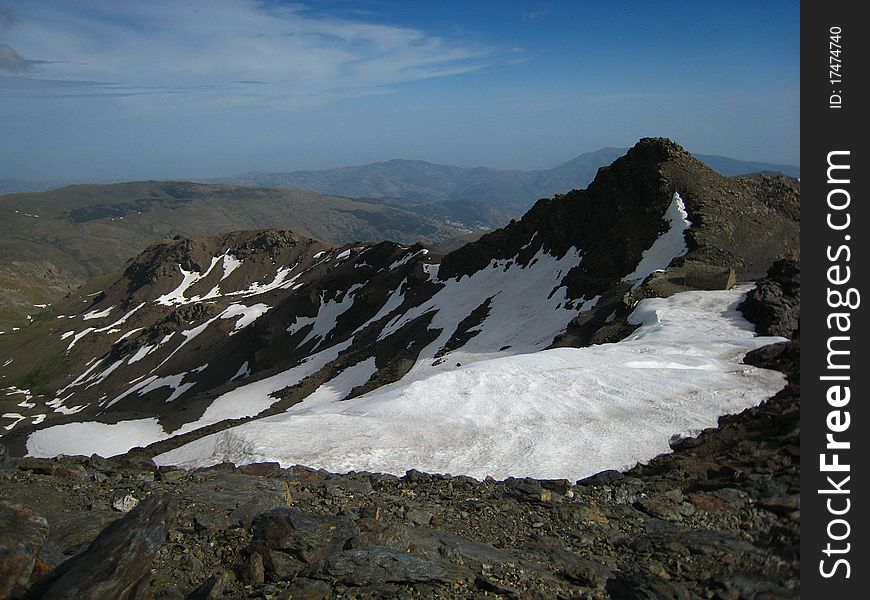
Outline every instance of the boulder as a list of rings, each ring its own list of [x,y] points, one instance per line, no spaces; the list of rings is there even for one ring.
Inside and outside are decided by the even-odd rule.
[[[47,598],[62,600],[77,600],[85,598],[111,598],[117,600],[127,600],[146,598],[152,560],[163,543],[179,507],[177,499],[167,495],[156,495],[143,501],[125,516],[107,526],[84,552],[68,560],[50,574],[33,585],[24,598],[30,599]]]

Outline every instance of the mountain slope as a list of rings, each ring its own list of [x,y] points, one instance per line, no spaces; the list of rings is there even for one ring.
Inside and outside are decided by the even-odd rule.
[[[36,324],[0,342],[1,375],[16,388],[6,392],[7,441],[16,451],[55,452],[88,439],[109,440],[101,452],[123,452],[132,445],[161,441],[152,452],[166,450],[250,418],[281,414],[301,402],[331,402],[362,396],[394,382],[398,391],[470,365],[539,352],[555,345],[584,346],[604,335],[619,338],[638,324],[628,321],[639,298],[707,287],[712,277],[732,269],[741,280],[759,277],[775,257],[799,251],[799,191],[792,179],[770,176],[735,179],[721,177],[667,139],[645,139],[599,174],[589,188],[539,202],[522,219],[446,255],[388,242],[333,248],[289,232],[255,231],[214,238],[160,242],[141,255],[101,294],[72,299],[57,308],[66,316]]]
[[[422,241],[435,244],[506,220],[505,213],[469,206],[461,214],[410,203],[400,207],[381,200],[367,201],[325,196],[310,192],[189,183],[152,181],[105,185],[77,185],[43,193],[6,195],[0,199],[0,332],[23,324],[25,315],[34,315],[39,311],[34,305],[52,302],[86,280],[122,268],[127,259],[141,251],[154,240],[175,236],[212,235],[236,230],[278,227],[327,242],[344,243],[360,240],[392,239],[402,242]]]

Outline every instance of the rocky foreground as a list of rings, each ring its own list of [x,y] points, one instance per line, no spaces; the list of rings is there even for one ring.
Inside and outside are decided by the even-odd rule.
[[[367,473],[333,474],[301,467],[282,469],[277,464],[225,465],[194,471],[155,466],[145,455],[133,453],[119,457],[0,458],[0,598],[142,598],[171,599],[266,598],[787,598],[799,595],[799,331],[799,275],[794,264],[778,263],[743,309],[762,334],[774,330],[795,339],[750,353],[745,362],[786,372],[790,384],[763,405],[720,420],[719,427],[672,443],[674,452],[623,473],[607,471],[581,481],[516,479],[493,481],[409,471],[404,477]]]

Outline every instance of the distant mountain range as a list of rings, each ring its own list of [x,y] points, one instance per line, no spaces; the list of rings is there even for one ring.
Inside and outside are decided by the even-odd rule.
[[[213,180],[209,183],[158,181],[74,185],[37,194],[39,183],[0,179],[0,190],[27,189],[32,192],[0,195],[0,332],[25,324],[25,317],[36,312],[34,305],[50,303],[88,279],[122,268],[125,262],[155,240],[175,236],[215,235],[241,229],[280,228],[332,244],[389,239],[401,243],[422,242],[442,250],[452,250],[522,215],[537,199],[586,187],[601,168],[626,153],[626,149],[606,148],[581,155],[552,169],[523,171],[457,167],[410,160],[397,160],[354,167],[285,173],[256,173]],[[740,161],[724,157],[700,155],[701,161],[726,176],[763,171],[776,171],[798,177],[798,167]]]
[[[585,153],[554,168],[541,170],[502,170],[482,167],[470,168],[444,165],[415,160],[393,160],[365,165],[321,170],[282,172],[254,172],[236,176],[205,180],[214,183],[311,190],[326,194],[362,198],[401,198],[407,200],[430,202],[481,202],[517,212],[524,212],[539,198],[586,187],[594,178],[599,168],[608,165],[627,152],[627,148],[604,148],[596,151]],[[800,177],[800,168],[795,166],[743,161],[717,155],[694,155],[721,175],[732,176],[760,172],[779,172],[790,177]]]
[[[192,178],[193,181],[262,187],[302,189],[326,194],[353,197],[396,198],[432,202],[473,200],[507,206],[521,206],[524,211],[534,200],[588,185],[593,179],[598,169],[625,154],[627,148],[608,147],[580,155],[554,168],[533,170],[455,167],[418,160],[397,159],[364,165],[318,170],[303,170],[287,172],[252,172],[239,175],[206,179]],[[695,154],[697,158],[722,175],[730,176],[769,171],[800,178],[800,167],[790,165],[745,161],[722,156]],[[68,180],[53,180],[39,181],[0,178],[0,195],[18,192],[41,192],[83,182]],[[87,183],[116,183],[108,181]]]

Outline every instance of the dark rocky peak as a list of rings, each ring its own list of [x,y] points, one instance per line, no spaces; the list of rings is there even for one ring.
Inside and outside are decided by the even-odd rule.
[[[799,182],[773,173],[737,178],[722,177],[670,139],[663,138],[643,138],[622,157],[602,168],[588,188],[540,200],[521,219],[449,254],[444,258],[439,274],[442,279],[473,273],[487,266],[491,260],[515,257],[524,265],[541,249],[559,257],[573,247],[583,252],[583,261],[570,275],[587,291],[597,292],[607,288],[634,269],[645,251],[670,225],[664,215],[678,193],[692,226],[686,231],[687,255],[677,262],[691,261],[735,269],[738,279],[752,279],[762,276],[772,262],[782,256],[799,253]]]
[[[552,255],[561,256],[574,246],[583,253],[585,266],[580,267],[605,287],[632,271],[642,254],[669,225],[663,221],[664,213],[673,200],[674,191],[663,175],[663,163],[673,160],[685,161],[693,169],[710,171],[674,142],[661,138],[644,138],[624,156],[608,167],[603,167],[588,188],[541,200],[518,221],[446,256],[439,275],[444,278],[467,273],[484,267],[493,258],[506,258],[517,256],[519,263],[526,264],[541,249]]]

